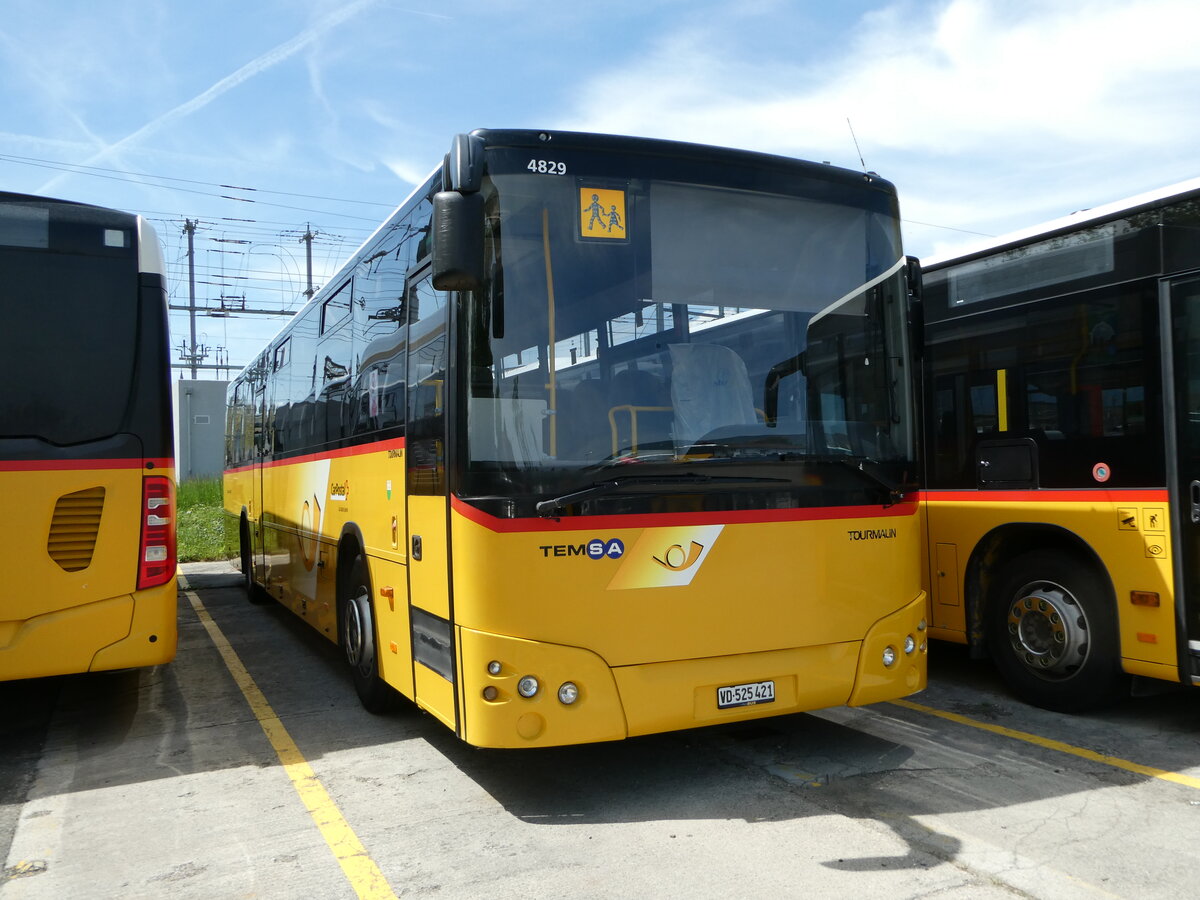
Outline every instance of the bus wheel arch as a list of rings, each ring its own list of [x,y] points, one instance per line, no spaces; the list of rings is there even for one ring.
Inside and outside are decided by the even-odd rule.
[[[1113,702],[1126,681],[1120,669],[1120,649],[1114,588],[1098,558],[1087,544],[1065,529],[1036,525],[1004,527],[982,541],[971,561],[974,605],[971,611],[972,639],[980,642],[1015,693],[1028,703],[1070,713],[1100,706]]]

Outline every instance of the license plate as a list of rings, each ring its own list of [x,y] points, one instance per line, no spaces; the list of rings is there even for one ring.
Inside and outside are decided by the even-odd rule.
[[[762,681],[722,687],[717,688],[717,708],[724,709],[773,702],[775,698],[775,681]]]

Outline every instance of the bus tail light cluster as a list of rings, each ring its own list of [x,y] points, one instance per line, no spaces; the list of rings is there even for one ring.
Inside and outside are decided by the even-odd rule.
[[[167,476],[147,476],[143,479],[142,522],[138,569],[137,588],[141,590],[165,584],[174,576],[177,563],[174,483]]]

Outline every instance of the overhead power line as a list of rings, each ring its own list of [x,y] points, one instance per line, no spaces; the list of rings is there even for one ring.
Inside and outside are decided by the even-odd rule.
[[[229,189],[229,186],[137,173],[122,173],[134,177],[122,177],[100,173],[105,171],[116,172],[121,170],[87,171],[96,168],[67,163],[59,163],[52,161],[37,161],[33,158],[18,157],[0,154],[0,160],[25,165],[135,184],[167,190],[196,194],[302,212],[314,213],[376,223],[377,219],[347,213],[298,207],[255,199],[234,197],[224,194],[148,182],[143,179],[155,179],[188,183],[207,184],[212,187]],[[365,203],[393,208],[389,204],[372,201],[343,200],[334,198],[311,198],[343,203]],[[262,193],[277,193],[287,195],[282,192],[258,191]],[[308,197],[308,195],[295,194],[290,196]],[[257,190],[250,188],[232,188],[244,190]]]
[[[74,171],[84,175],[90,172],[102,172],[168,181],[210,187],[316,200],[391,208],[396,205],[378,201],[368,201],[281,191],[259,188],[207,182],[169,176],[115,169],[5,154],[0,154],[0,159],[45,167],[59,167],[66,171]]]
[[[996,237],[996,235],[979,232],[966,229],[932,223],[923,222],[902,217],[901,221],[917,225],[936,228],[985,237]]]

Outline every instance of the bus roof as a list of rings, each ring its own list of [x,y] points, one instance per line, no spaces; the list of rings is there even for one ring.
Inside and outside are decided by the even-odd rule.
[[[687,158],[702,158],[734,164],[759,164],[773,167],[782,166],[802,171],[816,178],[856,185],[866,185],[892,193],[896,191],[894,184],[877,173],[853,169],[801,158],[712,144],[614,134],[549,130],[480,128],[470,133],[483,140],[487,147],[544,147],[548,152],[557,148],[584,149],[647,155],[662,155]]]
[[[1089,224],[1145,208],[1162,205],[1165,201],[1200,192],[1200,176],[1096,207],[1075,212],[1043,223],[1018,230],[944,254],[938,254],[922,260],[922,268],[928,270],[986,255],[1054,234],[1075,231]]]
[[[586,149],[659,155],[701,156],[731,163],[785,166],[801,170],[813,177],[839,183],[861,186],[895,195],[895,184],[873,172],[864,172],[802,159],[722,146],[611,134],[551,130],[478,128],[469,133],[484,141],[486,147],[540,147],[556,141],[553,146],[571,149]],[[296,311],[296,315],[327,298],[330,286],[337,284],[354,268],[360,255],[388,230],[394,217],[435,179],[444,166],[441,160],[431,171],[339,266],[320,289]],[[246,364],[234,379],[239,380],[255,368],[261,355],[278,342],[292,325],[289,318],[251,361]]]

